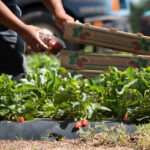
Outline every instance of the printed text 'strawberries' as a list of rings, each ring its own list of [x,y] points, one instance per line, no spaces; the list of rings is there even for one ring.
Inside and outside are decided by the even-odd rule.
[[[25,122],[24,121],[24,118],[22,117],[18,117],[18,121],[21,123]]]
[[[82,122],[82,126],[86,126],[88,122],[86,119],[84,119],[80,122]]]
[[[81,127],[82,127],[82,126],[81,122],[76,122],[75,128],[78,129]]]

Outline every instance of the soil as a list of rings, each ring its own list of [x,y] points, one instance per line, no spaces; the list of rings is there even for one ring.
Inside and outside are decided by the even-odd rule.
[[[120,141],[115,143],[111,140],[102,138],[100,134],[96,134],[95,136],[86,138],[74,139],[71,140],[65,139],[64,140],[51,142],[52,141],[27,141],[21,140],[15,141],[1,140],[0,143],[0,150],[71,150],[69,149],[74,150],[139,150],[141,149],[137,148],[138,144],[138,133],[133,133],[135,134],[131,135],[128,136],[124,139]]]

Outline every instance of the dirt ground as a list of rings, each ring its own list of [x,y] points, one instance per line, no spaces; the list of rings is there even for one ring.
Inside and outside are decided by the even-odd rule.
[[[137,134],[131,136],[131,135],[127,137],[122,141],[115,143],[113,141],[104,139],[98,134],[93,137],[91,137],[84,139],[75,139],[69,140],[65,139],[62,141],[57,141],[53,142],[47,141],[26,141],[22,140],[14,141],[9,141],[1,140],[0,143],[0,150],[139,150],[141,149],[137,148],[138,142],[137,144],[138,139],[138,135],[135,135]]]

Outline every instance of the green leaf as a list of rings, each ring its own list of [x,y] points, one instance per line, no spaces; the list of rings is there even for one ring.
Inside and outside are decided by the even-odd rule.
[[[2,104],[0,104],[0,107],[6,107],[6,105]]]
[[[105,111],[112,111],[110,109],[104,106],[98,105],[97,103],[96,109],[102,110]]]
[[[16,106],[17,105],[10,105],[6,107],[10,108],[8,109],[15,110]]]
[[[28,104],[30,103],[25,103],[27,104],[24,104],[25,109],[29,108],[33,109],[37,107],[39,105],[34,103]]]
[[[84,92],[82,95],[82,101],[86,101],[87,97],[87,96]]]
[[[60,67],[58,71],[59,74],[63,74],[67,73],[67,70],[65,68],[61,67]]]
[[[134,79],[136,80],[133,80],[130,82],[124,85],[122,89],[121,90],[121,91],[116,90],[117,92],[117,94],[122,95],[124,93],[125,89],[129,88],[131,85],[135,84],[138,80],[139,79]]]
[[[38,88],[34,86],[36,85],[29,84],[25,84],[27,85],[24,85],[20,88],[23,90],[36,90]]]
[[[70,99],[69,98],[68,92],[65,92],[64,90],[64,92],[57,94],[54,96],[54,104],[60,104],[64,102],[66,102]]]
[[[9,113],[9,109],[1,109],[0,111],[0,115],[3,116],[4,116]]]
[[[25,119],[28,120],[34,120],[34,117],[31,115],[27,114],[26,116],[25,114]]]
[[[23,109],[19,107],[17,110],[18,113],[22,113],[23,111]]]
[[[47,112],[51,111],[55,111],[55,107],[53,106],[54,105],[50,106],[47,104],[46,103],[43,107],[43,109]]]
[[[119,72],[117,68],[115,67],[109,66],[109,70],[115,75],[117,76],[118,71]]]
[[[93,110],[92,106],[87,105],[89,106],[87,106],[88,112],[88,118],[91,119],[93,114]]]

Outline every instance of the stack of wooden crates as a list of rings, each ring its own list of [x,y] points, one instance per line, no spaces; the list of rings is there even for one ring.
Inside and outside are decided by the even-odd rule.
[[[129,54],[119,54],[97,53],[88,53],[81,51],[67,51],[65,50],[61,52],[61,66],[66,68],[68,71],[72,73],[72,75],[81,74],[86,78],[98,76],[100,73],[109,72],[109,66],[114,66],[118,68],[119,70],[123,71],[128,67],[132,67],[140,69],[141,68],[145,68],[149,66],[150,66],[150,37],[144,36],[141,33],[135,34],[124,32],[118,31],[117,29],[113,28],[109,29],[98,27],[93,26],[89,24],[70,23],[68,22],[65,26],[64,34],[64,38],[72,42],[88,45],[98,46],[115,50],[116,51],[122,51],[131,53]]]

